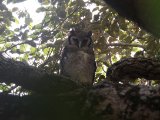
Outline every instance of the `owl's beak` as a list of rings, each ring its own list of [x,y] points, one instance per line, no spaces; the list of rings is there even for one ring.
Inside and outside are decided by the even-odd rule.
[[[82,46],[82,41],[79,41],[78,47],[81,48]]]

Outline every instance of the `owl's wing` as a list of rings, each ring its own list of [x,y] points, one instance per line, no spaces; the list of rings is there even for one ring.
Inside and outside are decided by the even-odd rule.
[[[95,60],[95,56],[93,48],[93,46],[91,47],[87,50],[84,50],[90,55],[92,63],[91,61],[92,66],[93,76],[92,84],[93,83],[94,83],[95,74],[97,67],[96,61]]]
[[[63,50],[60,61],[60,74],[63,75],[64,71],[63,72],[64,68],[65,59],[67,56],[67,52],[68,50],[66,46]]]

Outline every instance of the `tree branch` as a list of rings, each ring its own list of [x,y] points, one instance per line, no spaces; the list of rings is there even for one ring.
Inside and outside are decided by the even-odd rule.
[[[109,43],[111,44],[107,44],[107,46],[120,46],[133,47],[139,47],[144,49],[146,48],[142,45],[136,44],[122,43]]]
[[[1,93],[0,96],[0,120],[21,120],[23,117],[23,120],[48,120],[52,119],[59,120],[107,120],[105,119],[114,120],[136,120],[144,117],[144,120],[156,120],[160,119],[160,95],[159,88],[153,87],[148,88],[148,86],[134,86],[128,85],[128,86],[115,83],[112,82],[107,79],[97,84],[92,87],[86,88],[82,87],[80,88],[74,83],[68,79],[63,78],[55,75],[50,75],[46,73],[42,70],[32,67],[20,62],[5,58],[1,54],[0,59],[0,82],[11,83],[15,83],[19,85],[28,90],[33,91],[31,95],[21,97],[17,96],[9,95]],[[115,74],[116,70],[120,72],[123,77],[125,70],[131,72],[135,75],[134,72],[140,72],[143,74],[146,70],[149,77],[160,76],[159,71],[160,66],[159,62],[144,58],[132,58],[124,60],[115,63],[109,70],[108,75],[115,75],[117,81],[118,79],[117,77],[121,78],[120,74]],[[114,79],[114,76],[110,77]],[[135,71],[130,71],[133,69]]]
[[[31,91],[39,92],[43,93],[51,91],[56,92],[57,90],[62,91],[72,90],[73,88],[77,87],[77,85],[71,81],[66,78],[56,75],[52,75],[48,74],[44,71],[40,69],[38,69],[32,66],[30,66],[22,62],[14,61],[15,60],[4,58],[1,54],[0,59],[0,82],[10,83],[14,83],[28,90],[33,90]]]
[[[89,89],[88,88],[76,89],[71,92],[63,93],[58,94],[60,95],[55,95],[51,93],[49,94],[37,94],[21,97],[14,96],[10,95],[0,95],[0,120],[21,120],[23,117],[23,120],[52,120],[50,119],[59,120],[107,120],[105,119],[112,120],[137,120],[141,118],[141,120],[156,120],[160,119],[160,96],[159,87],[155,88],[151,87],[149,88],[146,86],[127,86],[113,83],[106,80],[96,85]]]
[[[128,59],[123,59],[115,63],[110,67],[109,67],[106,75],[112,80],[114,81],[129,80],[133,80],[139,78],[144,78],[148,80],[160,80],[160,63],[159,61],[147,58],[126,58]]]

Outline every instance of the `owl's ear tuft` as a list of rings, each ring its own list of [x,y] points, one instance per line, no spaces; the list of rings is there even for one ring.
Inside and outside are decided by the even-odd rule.
[[[87,36],[90,37],[92,36],[92,31],[89,31]]]

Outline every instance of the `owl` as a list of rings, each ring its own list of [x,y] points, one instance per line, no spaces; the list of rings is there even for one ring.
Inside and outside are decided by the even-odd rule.
[[[93,47],[93,42],[91,36],[92,36],[92,32],[91,31],[89,32],[79,31],[71,30],[63,50],[60,65],[61,71],[61,75],[68,77],[73,81],[79,85],[85,86],[89,86],[93,85],[95,75],[96,67],[95,57]]]

